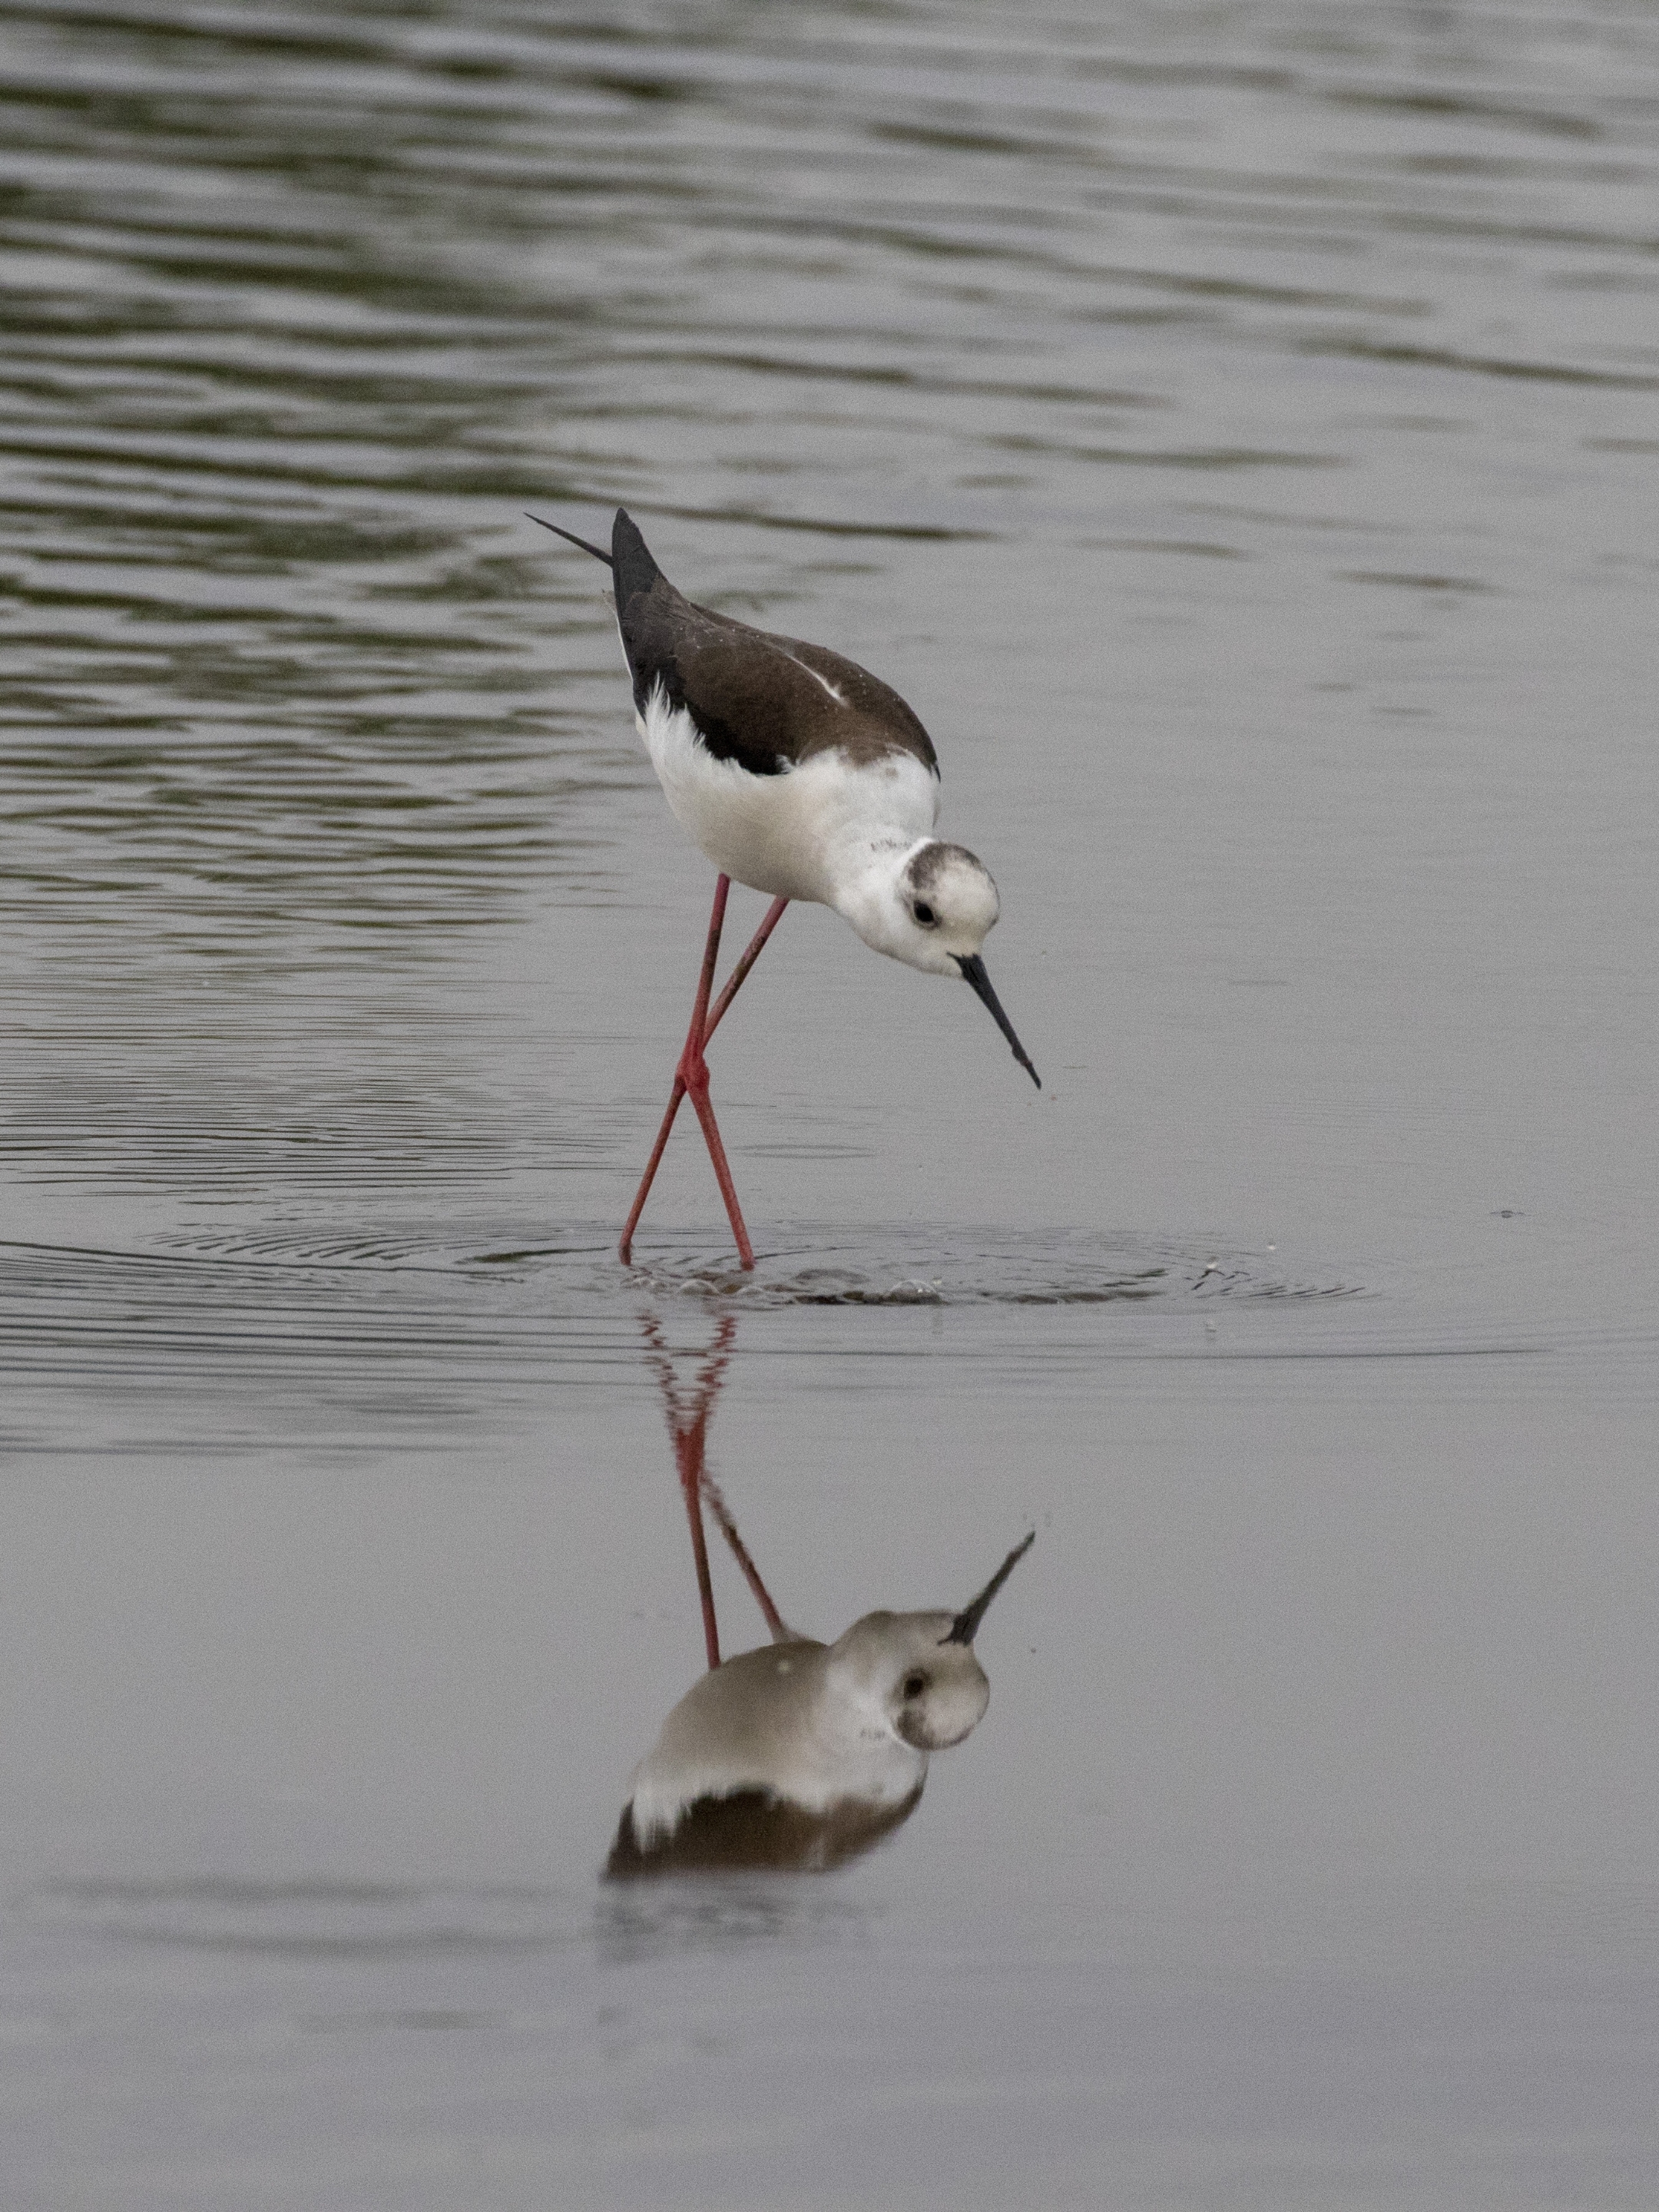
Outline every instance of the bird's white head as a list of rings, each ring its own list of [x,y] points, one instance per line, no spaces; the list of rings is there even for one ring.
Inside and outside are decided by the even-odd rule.
[[[994,878],[975,854],[958,845],[928,838],[904,851],[882,856],[836,903],[865,941],[874,949],[923,971],[966,979],[997,1021],[1016,1058],[1039,1086],[1041,1081],[990,984],[980,949],[1000,915],[1000,898]]]
[[[865,1725],[884,1729],[913,1750],[928,1753],[954,1746],[968,1735],[983,1716],[989,1700],[989,1683],[970,1646],[946,1641],[953,1617],[945,1612],[902,1614],[878,1612],[864,1616],[842,1635],[830,1655],[829,1670],[853,1692],[866,1717]]]
[[[961,1612],[872,1613],[856,1621],[829,1650],[826,1663],[829,1674],[851,1693],[866,1717],[866,1725],[885,1729],[912,1749],[925,1753],[959,1744],[977,1724],[989,1705],[989,1683],[972,1649],[974,1637],[992,1601],[1036,1538],[1034,1530],[1012,1551],[984,1589]]]
[[[960,960],[976,957],[1000,915],[1000,898],[994,878],[975,854],[955,844],[929,838],[902,854],[895,854],[854,924],[872,947],[925,972],[951,975],[960,974]]]

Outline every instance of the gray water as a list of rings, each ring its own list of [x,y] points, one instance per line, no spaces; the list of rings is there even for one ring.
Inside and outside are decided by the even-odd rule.
[[[1659,1644],[1656,493],[1659,491],[1659,21],[1645,2],[1057,5],[13,5],[0,16],[4,619],[0,1488],[0,2104],[7,2209],[297,2207],[1649,2207],[1659,2199]],[[792,910],[710,1055],[760,1267],[741,1279],[694,1133],[677,1134],[629,1273],[612,1251],[684,1034],[709,888],[635,744],[599,570],[521,520],[529,507],[593,535],[621,500],[693,596],[854,654],[905,691],[940,745],[949,833],[983,853],[1004,894],[990,969],[1047,1086],[1035,1093],[970,996],[874,958],[823,910]],[[889,1844],[839,1875],[607,1886],[599,1876],[631,1768],[703,1659],[656,1340],[687,1392],[725,1343],[708,1462],[787,1618],[828,1636],[872,1606],[960,1605],[1028,1525],[1039,1537],[981,1632],[992,1708]],[[764,1633],[726,1558],[714,1564],[726,1648]]]

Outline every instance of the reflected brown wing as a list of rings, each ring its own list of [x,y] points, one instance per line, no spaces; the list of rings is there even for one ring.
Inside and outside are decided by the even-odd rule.
[[[921,1784],[896,1805],[874,1806],[848,1800],[820,1814],[809,1812],[763,1790],[750,1788],[718,1797],[701,1797],[687,1808],[672,1833],[643,1848],[633,1826],[632,1806],[624,1807],[605,1869],[606,1878],[616,1881],[664,1874],[719,1870],[827,1871],[870,1850],[908,1820],[923,1794]]]

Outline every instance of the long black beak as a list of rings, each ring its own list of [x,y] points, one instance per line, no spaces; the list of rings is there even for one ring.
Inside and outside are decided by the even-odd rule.
[[[947,1634],[940,1643],[970,1645],[988,1607],[1017,1565],[1035,1541],[1035,1528],[1010,1553],[982,1591],[956,1617]]]
[[[1039,1076],[1017,1036],[992,987],[982,958],[977,955],[965,957],[953,955],[960,971],[988,1008],[1010,1044],[1016,1060],[1025,1068],[1038,1088],[1042,1087]]]

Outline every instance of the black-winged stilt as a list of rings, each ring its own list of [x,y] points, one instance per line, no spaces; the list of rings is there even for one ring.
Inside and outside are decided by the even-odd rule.
[[[673,812],[720,872],[691,1024],[660,1129],[618,1245],[623,1263],[683,1097],[690,1096],[702,1128],[744,1269],[754,1257],[709,1097],[705,1048],[789,902],[806,900],[833,907],[872,948],[926,972],[967,979],[1036,1084],[1041,1082],[988,981],[981,948],[1000,909],[996,884],[974,854],[933,836],[939,806],[939,769],[929,735],[902,697],[855,663],[824,647],[763,631],[689,602],[663,575],[629,515],[617,510],[610,553],[540,516],[529,518],[611,567],[617,619],[632,682],[637,725]],[[718,998],[709,1003],[731,879],[771,896],[773,903]]]

